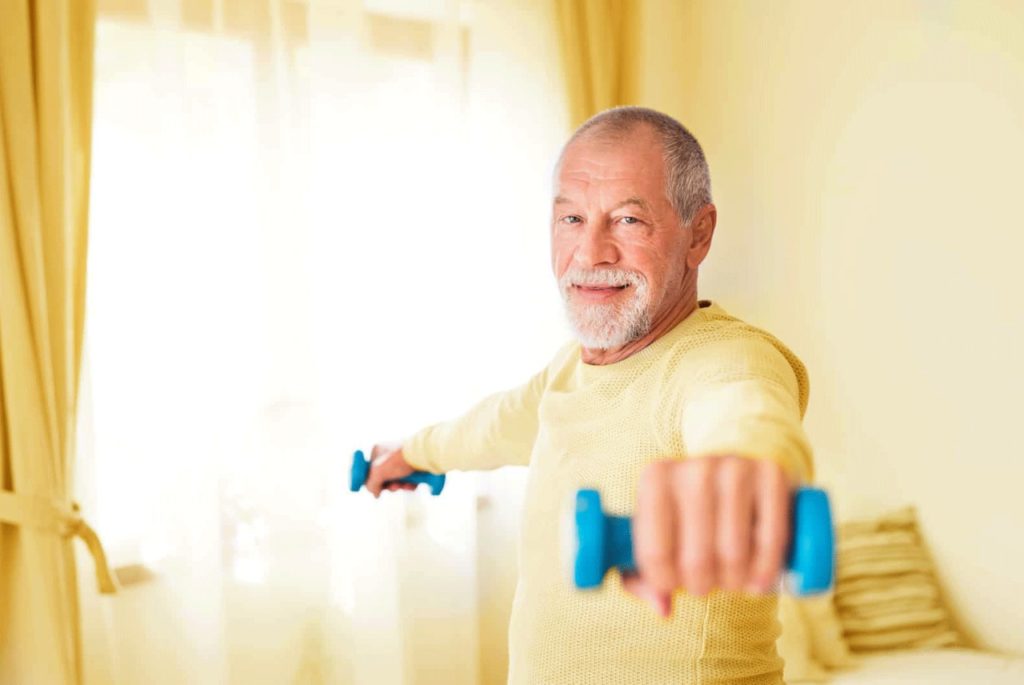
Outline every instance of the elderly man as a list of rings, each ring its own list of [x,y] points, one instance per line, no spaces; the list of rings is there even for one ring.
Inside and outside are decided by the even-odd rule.
[[[398,445],[376,445],[368,486],[374,494],[407,486],[387,482],[418,469],[439,472],[524,464],[530,466],[521,536],[519,577],[510,624],[510,684],[623,683],[782,683],[781,662],[776,652],[776,588],[788,539],[788,506],[792,488],[812,475],[812,456],[801,422],[808,398],[808,378],[802,362],[775,337],[728,314],[719,304],[697,297],[698,268],[709,251],[717,219],[705,157],[696,139],[675,119],[647,108],[623,107],[603,112],[582,125],[567,143],[558,162],[551,225],[552,265],[576,339],[559,350],[549,364],[521,387],[487,397],[459,419],[425,428]],[[558,525],[562,508],[578,487],[598,487],[610,512],[633,515],[637,575],[610,575],[603,593],[574,591],[561,574]]]

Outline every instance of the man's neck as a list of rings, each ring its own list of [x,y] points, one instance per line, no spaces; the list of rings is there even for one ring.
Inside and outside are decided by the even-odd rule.
[[[639,352],[676,326],[698,308],[696,293],[691,297],[680,298],[672,307],[667,310],[656,320],[647,334],[620,347],[607,349],[582,348],[581,355],[583,362],[592,365],[605,365],[612,364],[627,358]]]

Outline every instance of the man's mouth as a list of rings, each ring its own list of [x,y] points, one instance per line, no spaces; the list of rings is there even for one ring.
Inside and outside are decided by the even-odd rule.
[[[601,292],[608,292],[622,290],[630,286],[629,284],[619,285],[585,285],[573,284],[573,287],[584,291]]]
[[[629,284],[621,285],[606,285],[602,284],[586,285],[573,284],[573,289],[582,301],[588,301],[596,303],[610,300],[617,297],[619,293],[629,287]]]

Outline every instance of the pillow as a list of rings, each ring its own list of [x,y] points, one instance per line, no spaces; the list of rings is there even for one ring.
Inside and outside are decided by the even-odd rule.
[[[828,676],[823,667],[812,656],[812,643],[808,629],[796,600],[787,594],[780,594],[778,604],[781,632],[776,644],[779,654],[784,661],[784,679],[786,683],[796,683],[807,682],[820,683],[828,681]]]
[[[933,565],[919,534],[915,510],[910,506],[876,519],[845,523],[838,527],[835,602],[845,641],[854,652],[869,652],[877,650],[956,646],[964,643],[953,627],[948,610],[942,603]]]

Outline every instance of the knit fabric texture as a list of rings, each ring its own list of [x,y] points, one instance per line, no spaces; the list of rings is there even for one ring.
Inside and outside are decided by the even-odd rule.
[[[560,529],[577,488],[598,488],[605,511],[620,516],[632,514],[641,470],[652,461],[729,455],[772,460],[783,466],[796,485],[812,478],[812,454],[801,423],[808,399],[808,377],[801,361],[775,337],[726,313],[718,304],[704,299],[686,319],[638,353],[610,365],[584,364],[578,341],[563,346],[548,366],[520,387],[489,396],[459,418],[422,429],[403,443],[404,458],[414,467],[434,472],[493,468],[510,463],[530,466],[519,546],[519,574],[509,631],[511,685],[712,684],[776,685],[782,682],[782,662],[774,646],[780,631],[776,595],[758,596],[716,590],[702,598],[677,591],[670,619],[659,618],[649,606],[625,591],[613,570],[598,591],[575,590],[564,567]]]

